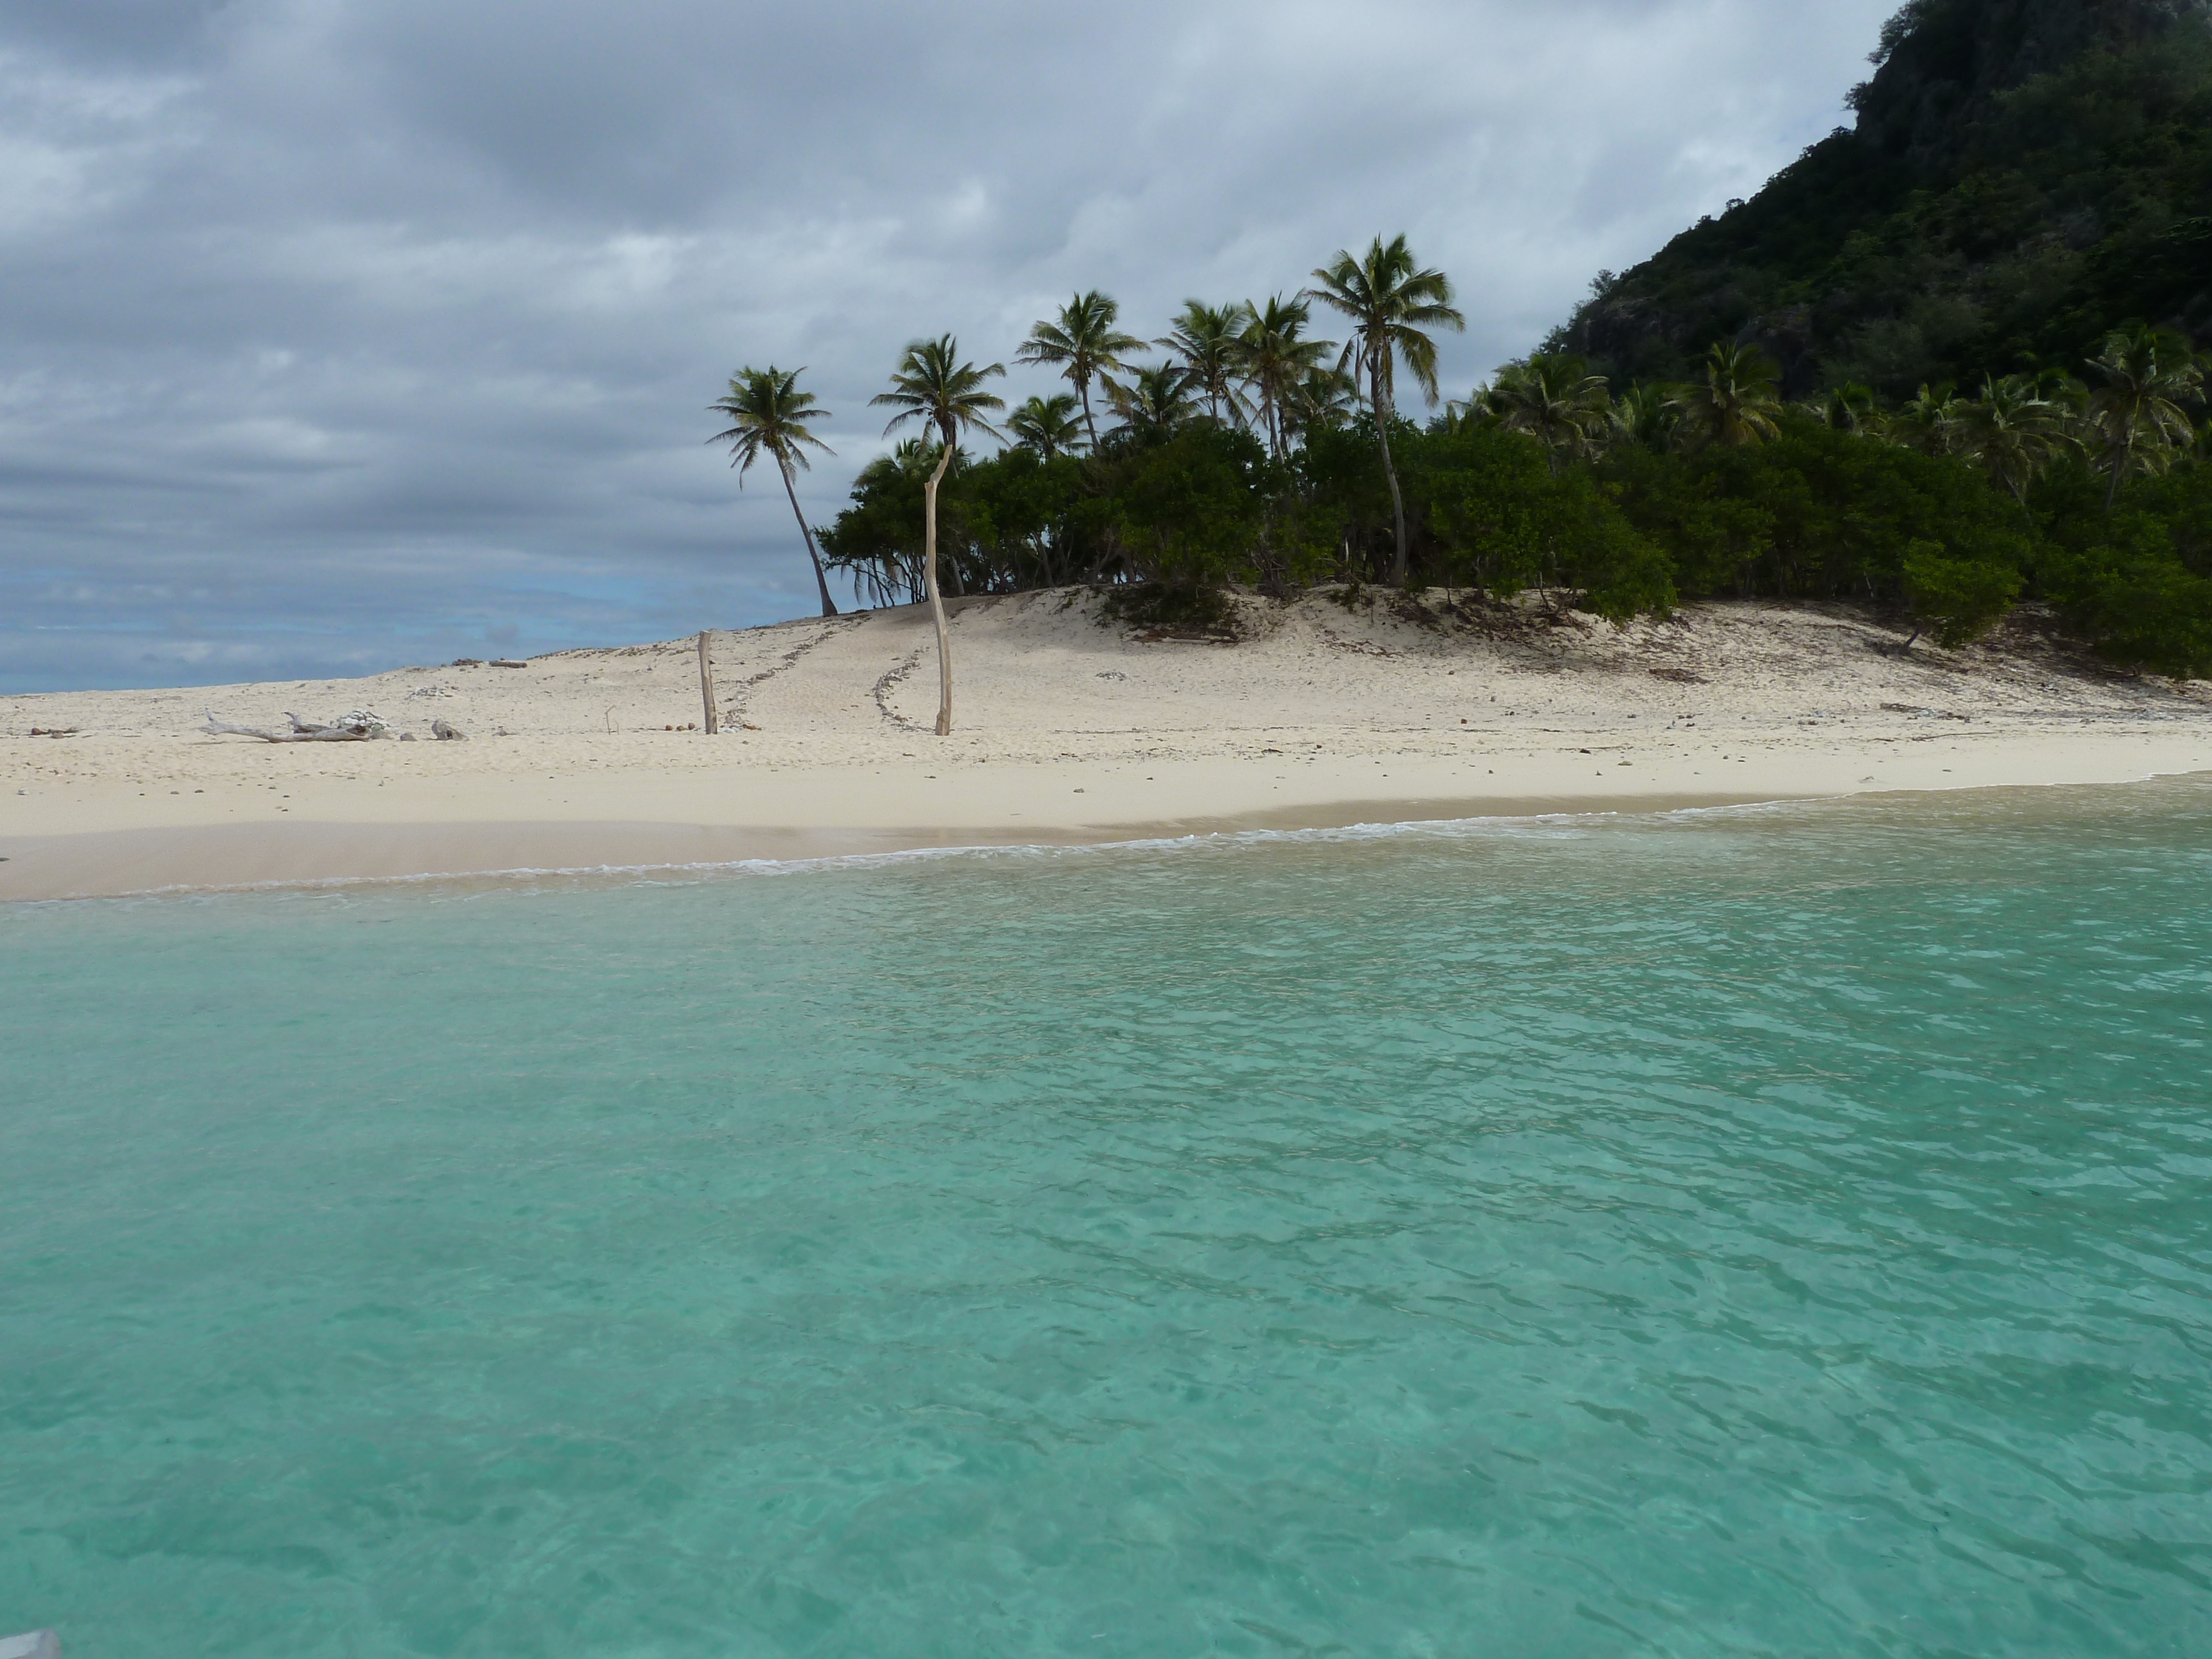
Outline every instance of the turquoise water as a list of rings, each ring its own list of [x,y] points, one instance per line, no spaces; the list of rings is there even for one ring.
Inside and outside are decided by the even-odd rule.
[[[8,908],[0,927],[0,1632],[56,1625],[72,1659],[599,1656],[2180,1655],[2212,1647],[2212,787],[2187,781],[2123,791],[914,861],[654,884],[379,889]]]

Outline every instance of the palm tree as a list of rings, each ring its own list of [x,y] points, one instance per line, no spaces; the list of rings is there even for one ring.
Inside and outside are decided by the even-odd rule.
[[[1953,453],[1960,445],[1960,416],[1966,405],[1954,394],[1951,382],[1932,386],[1923,382],[1917,393],[1883,422],[1883,434],[1894,443],[1932,455]]]
[[[1877,398],[1872,389],[1856,382],[1847,382],[1830,390],[1816,411],[1820,418],[1833,428],[1856,435],[1877,435],[1882,422]]]
[[[814,394],[797,391],[795,382],[804,369],[783,373],[772,366],[763,370],[745,367],[730,380],[728,395],[708,407],[732,421],[732,426],[707,441],[732,444],[732,465],[738,470],[741,489],[744,474],[764,452],[775,458],[817,576],[823,616],[834,617],[839,614],[828,589],[823,563],[811,532],[797,501],[793,484],[794,469],[811,466],[805,452],[809,447],[835,454],[829,447],[806,429],[805,422],[828,417],[828,411],[816,408]]]
[[[1238,341],[1237,362],[1243,377],[1254,392],[1267,432],[1271,457],[1280,458],[1287,421],[1297,410],[1307,376],[1322,366],[1337,344],[1332,341],[1302,337],[1310,319],[1310,305],[1304,299],[1285,300],[1276,295],[1262,306],[1247,302],[1244,307],[1248,319]]]
[[[1056,394],[1049,398],[1031,397],[1009,416],[1005,427],[1017,447],[1030,451],[1048,460],[1074,451],[1084,441],[1075,415],[1078,401],[1073,394]]]
[[[1982,465],[1992,479],[2010,491],[2026,513],[2026,492],[2067,440],[2065,415],[2060,406],[2042,396],[2035,380],[2018,374],[2002,378],[1986,377],[1981,398],[1960,404],[1954,422],[1962,452]]]
[[[1572,454],[1587,449],[1604,426],[1611,407],[1606,377],[1588,374],[1583,359],[1569,356],[1540,353],[1502,368],[1485,398],[1488,408],[1507,429],[1527,433],[1546,447],[1550,472],[1557,476],[1561,452]]]
[[[1080,398],[1086,430],[1094,448],[1098,440],[1089,398],[1091,380],[1121,365],[1127,354],[1145,349],[1146,342],[1114,328],[1118,317],[1118,303],[1097,290],[1076,295],[1052,323],[1039,319],[1015,356],[1018,363],[1058,367]]]
[[[1732,447],[1759,444],[1777,436],[1781,403],[1778,393],[1780,368],[1757,349],[1722,341],[1709,349],[1703,379],[1679,388],[1671,402],[1679,414],[1680,434],[1692,447],[1711,442]]]
[[[1674,416],[1674,393],[1668,386],[1636,381],[1613,401],[1609,417],[1613,430],[1619,439],[1656,449],[1666,441]]]
[[[1295,388],[1282,413],[1286,433],[1307,434],[1317,430],[1334,429],[1347,425],[1359,408],[1360,394],[1358,382],[1348,371],[1324,362],[1312,367]]]
[[[1440,420],[1433,423],[1434,428],[1449,434],[1474,428],[1491,418],[1490,386],[1486,382],[1477,386],[1468,399],[1446,399]]]
[[[1189,371],[1172,364],[1140,366],[1128,382],[1119,382],[1109,376],[1103,379],[1105,398],[1123,424],[1118,429],[1146,443],[1164,438],[1194,418],[1197,412],[1193,392],[1195,380]]]
[[[2105,380],[2089,396],[2087,416],[2112,472],[2105,506],[2109,512],[2125,472],[2136,465],[2151,473],[2164,471],[2172,447],[2191,443],[2195,431],[2181,405],[2202,394],[2203,368],[2181,338],[2169,331],[2139,326],[2110,332],[2100,354],[2089,364]]]
[[[1188,300],[1170,335],[1154,343],[1181,357],[1191,386],[1204,396],[1214,420],[1222,422],[1224,410],[1241,421],[1245,411],[1237,383],[1242,363],[1242,337],[1248,321],[1248,307],[1243,301],[1216,307],[1194,299]]]
[[[1354,331],[1340,359],[1340,368],[1349,362],[1355,377],[1364,374],[1394,507],[1395,540],[1391,580],[1401,586],[1407,576],[1407,552],[1403,500],[1389,446],[1396,363],[1401,357],[1432,406],[1438,399],[1436,344],[1428,330],[1443,327],[1464,329],[1464,318],[1450,304],[1452,289],[1443,271],[1419,268],[1402,234],[1386,245],[1378,234],[1364,256],[1356,258],[1346,249],[1312,273],[1320,286],[1308,292],[1350,318]]]
[[[872,399],[872,404],[890,406],[899,410],[885,428],[886,435],[905,422],[918,419],[939,435],[943,451],[925,484],[924,575],[935,629],[940,665],[940,705],[935,728],[938,736],[950,735],[951,728],[952,686],[949,636],[938,578],[937,544],[938,489],[956,452],[961,428],[972,428],[996,436],[986,413],[1003,410],[1004,400],[982,390],[987,379],[1004,376],[1004,365],[994,363],[981,368],[959,361],[956,339],[951,334],[909,343],[891,378],[891,390]]]

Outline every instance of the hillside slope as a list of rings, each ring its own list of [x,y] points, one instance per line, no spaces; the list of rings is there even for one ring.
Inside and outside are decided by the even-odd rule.
[[[1684,232],[1653,258],[1619,276],[1607,273],[1550,345],[1581,353],[1621,381],[1680,377],[1715,339],[1754,341],[1782,362],[1791,396],[1853,380],[1896,398],[1921,384],[2053,364],[2073,368],[2108,329],[2134,319],[2176,326],[2202,341],[2212,335],[2212,0],[1913,0],[1884,29],[1873,78],[1853,93],[1856,124],[1814,145],[1753,198]]]

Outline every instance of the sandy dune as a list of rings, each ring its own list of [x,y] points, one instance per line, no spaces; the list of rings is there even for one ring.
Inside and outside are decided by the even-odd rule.
[[[927,613],[916,607],[715,635],[712,646],[724,733],[665,730],[702,717],[692,641],[554,653],[519,667],[410,668],[364,679],[0,698],[0,897],[43,897],[270,880],[683,862],[985,842],[1089,840],[1197,830],[1700,803],[2006,784],[2109,781],[2212,768],[2212,688],[2117,676],[2017,628],[1988,646],[1942,653],[1844,607],[1708,604],[1620,631],[1590,618],[1449,610],[1444,593],[1346,607],[1335,594],[1238,601],[1247,639],[1234,645],[1158,637],[1102,621],[1097,597],[1079,590],[957,602],[954,628],[957,732],[934,738],[935,665]],[[198,730],[206,709],[227,722],[281,726],[288,709],[319,720],[365,708],[425,741],[277,746]],[[427,741],[435,716],[467,731],[465,743]]]

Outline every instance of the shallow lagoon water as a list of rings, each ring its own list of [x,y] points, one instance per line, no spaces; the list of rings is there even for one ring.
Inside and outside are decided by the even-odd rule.
[[[2191,780],[2135,788],[967,856],[667,881],[416,886],[11,908],[0,930],[0,1632],[57,1625],[73,1659],[446,1656],[1537,1655],[2172,1655],[2212,1645],[2212,787]]]

